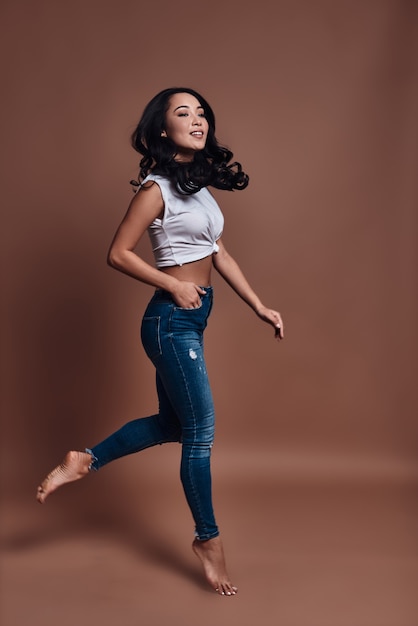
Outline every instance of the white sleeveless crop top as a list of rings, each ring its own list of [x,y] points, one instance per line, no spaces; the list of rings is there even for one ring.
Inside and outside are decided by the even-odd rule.
[[[216,242],[222,235],[224,220],[222,213],[218,204],[207,188],[203,188],[194,194],[186,195],[178,192],[170,180],[160,175],[150,174],[143,180],[142,185],[153,180],[160,188],[164,204],[164,214],[162,219],[158,218],[154,220],[148,228],[148,231],[157,268],[184,264],[202,259],[218,251],[219,247]]]

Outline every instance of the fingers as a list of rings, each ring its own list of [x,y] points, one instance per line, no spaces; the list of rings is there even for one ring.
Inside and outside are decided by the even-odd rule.
[[[177,305],[183,308],[193,309],[196,308],[200,308],[202,304],[201,297],[207,293],[204,289],[200,287],[200,286],[188,281],[180,281],[178,288],[175,292],[172,292],[173,297]]]
[[[269,309],[264,311],[262,316],[264,320],[270,323],[274,327],[275,331],[275,337],[278,341],[284,338],[284,326],[283,321],[280,314],[276,311]]]
[[[194,309],[199,308],[202,306],[202,302],[199,297],[197,300],[193,299],[180,299],[176,301],[177,305],[181,308],[188,309]]]
[[[276,326],[275,324],[275,338],[278,340],[280,340],[284,338],[283,329],[278,323]]]
[[[275,335],[276,339],[280,340],[284,338],[284,325],[281,317],[279,313],[275,312],[278,319],[275,325]]]
[[[202,306],[202,302],[200,296],[206,294],[205,290],[199,286],[193,284],[194,292],[192,297],[191,298],[189,308],[199,308]]]

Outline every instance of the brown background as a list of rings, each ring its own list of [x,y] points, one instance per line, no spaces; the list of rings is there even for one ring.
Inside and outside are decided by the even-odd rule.
[[[2,302],[2,535],[5,546],[2,573],[2,625],[13,626],[88,623],[135,625],[344,626],[417,626],[418,610],[415,595],[418,565],[416,532],[417,438],[417,321],[418,3],[413,0],[226,2],[207,3],[76,0],[65,2],[2,2]],[[123,460],[87,481],[65,488],[41,509],[32,498],[38,481],[68,450],[92,445],[127,419],[154,412],[153,372],[139,344],[139,320],[152,289],[110,270],[105,262],[108,245],[132,195],[128,182],[137,173],[138,156],[129,146],[129,137],[147,101],[159,90],[172,85],[190,86],[202,92],[216,110],[218,139],[230,146],[252,179],[246,192],[216,192],[226,216],[225,241],[265,303],[280,310],[286,321],[287,339],[277,346],[269,329],[215,276],[216,305],[207,334],[207,356],[217,407],[217,441],[214,451],[215,503],[239,597],[225,601],[207,592],[188,547],[193,526],[177,480],[179,446],[160,448]],[[150,258],[146,241],[140,251]]]

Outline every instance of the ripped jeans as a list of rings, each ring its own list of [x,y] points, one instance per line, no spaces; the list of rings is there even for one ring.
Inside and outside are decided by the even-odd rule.
[[[214,406],[204,359],[203,334],[212,307],[213,297],[212,287],[205,287],[206,294],[201,296],[202,306],[195,309],[182,309],[177,306],[168,292],[157,289],[146,310],[141,325],[141,338],[146,353],[156,368],[156,383],[159,402],[159,413],[130,421],[102,442],[87,451],[93,455],[91,467],[94,471],[116,459],[158,444],[169,442],[182,442],[182,453],[180,475],[186,498],[194,519],[196,537],[200,540],[207,540],[219,535],[212,506],[210,459],[214,435]]]

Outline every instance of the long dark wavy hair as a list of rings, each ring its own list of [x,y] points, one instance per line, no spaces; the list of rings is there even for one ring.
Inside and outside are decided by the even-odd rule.
[[[131,140],[133,148],[143,156],[140,162],[139,181],[130,181],[133,185],[138,186],[151,171],[169,178],[180,192],[189,195],[197,192],[202,188],[210,185],[216,188],[226,190],[243,189],[248,185],[249,177],[242,170],[241,164],[237,162],[232,162],[233,154],[229,149],[220,145],[215,137],[215,117],[212,109],[208,103],[199,93],[189,88],[179,88],[173,87],[161,91],[148,103],[136,128],[132,135]],[[196,151],[192,162],[180,162],[175,160],[177,146],[170,138],[160,136],[165,127],[165,115],[169,107],[170,99],[175,93],[187,93],[193,95],[203,107],[208,124],[208,133],[205,148],[200,151]]]

